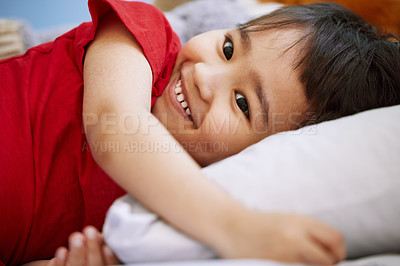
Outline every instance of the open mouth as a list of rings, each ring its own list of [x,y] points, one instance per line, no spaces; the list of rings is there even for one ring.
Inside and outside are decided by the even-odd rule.
[[[193,121],[192,116],[192,114],[187,102],[185,101],[185,97],[182,91],[182,83],[180,78],[176,84],[174,91],[175,91],[177,101],[179,102],[181,106],[184,110],[188,116],[191,121]]]

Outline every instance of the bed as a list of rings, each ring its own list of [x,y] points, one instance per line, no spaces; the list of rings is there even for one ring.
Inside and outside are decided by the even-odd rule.
[[[155,263],[137,264],[133,264],[140,266],[296,266],[296,265],[300,266],[302,264],[288,264],[275,262],[271,261],[249,260],[214,260],[212,261],[194,261],[163,263]],[[389,255],[379,255],[373,256],[351,261],[346,261],[339,264],[336,266],[396,266],[400,265],[400,259],[399,255],[387,254]]]
[[[325,222],[337,229],[344,235],[347,247],[348,260],[359,259],[352,265],[400,265],[400,169],[400,105],[366,111],[355,115],[334,120],[271,136],[249,147],[240,153],[203,169],[207,177],[248,207],[262,211],[291,212],[308,215]],[[125,196],[115,202],[109,211],[103,231],[105,238],[117,253],[120,258],[127,262],[184,261],[182,265],[226,265],[224,261],[214,260],[217,256],[206,247],[175,230],[129,196]],[[281,265],[265,261],[255,261],[254,265]],[[233,265],[253,265],[247,261],[235,261]],[[381,255],[370,259],[360,259],[374,255]],[[383,254],[393,254],[388,256],[380,256]],[[191,260],[203,260],[190,263]]]

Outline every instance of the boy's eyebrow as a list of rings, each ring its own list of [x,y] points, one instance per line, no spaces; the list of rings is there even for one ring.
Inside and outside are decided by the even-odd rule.
[[[249,36],[245,30],[240,27],[237,28],[237,29],[239,33],[240,38],[240,42],[243,49],[245,49],[245,52],[251,49],[251,40]]]
[[[266,128],[268,125],[269,105],[268,101],[263,89],[260,76],[259,77],[258,73],[252,70],[251,72],[250,70],[250,76],[251,82],[255,88],[256,93],[260,104],[256,107],[260,110],[262,122]]]

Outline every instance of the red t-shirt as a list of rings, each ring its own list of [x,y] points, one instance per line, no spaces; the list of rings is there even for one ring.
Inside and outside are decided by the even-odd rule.
[[[0,264],[13,265],[52,257],[57,247],[66,246],[68,237],[72,232],[81,230],[85,225],[93,225],[101,230],[106,211],[115,199],[125,193],[95,163],[88,148],[82,124],[83,74],[83,62],[86,45],[93,39],[100,17],[112,8],[136,38],[150,64],[153,74],[152,105],[162,92],[168,82],[181,43],[171,28],[161,11],[146,3],[115,0],[88,0],[93,22],[84,23],[53,41],[31,49],[24,55],[0,61],[0,144]]]

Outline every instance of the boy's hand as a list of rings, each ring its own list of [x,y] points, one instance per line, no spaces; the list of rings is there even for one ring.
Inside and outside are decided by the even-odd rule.
[[[222,257],[233,258],[261,258],[281,261],[284,262],[297,262],[309,264],[328,265],[335,264],[344,259],[346,251],[343,238],[340,233],[329,226],[315,220],[298,215],[290,214],[266,213],[244,210],[246,213],[237,217],[237,221],[227,226],[229,241],[221,244],[222,249],[217,250]]]
[[[117,258],[112,252],[110,248],[105,243],[102,235],[94,226],[89,226],[83,229],[83,233],[77,232],[70,235],[69,240],[69,251],[66,247],[61,247],[57,249],[55,256],[49,263],[48,266],[96,266],[121,264]]]

